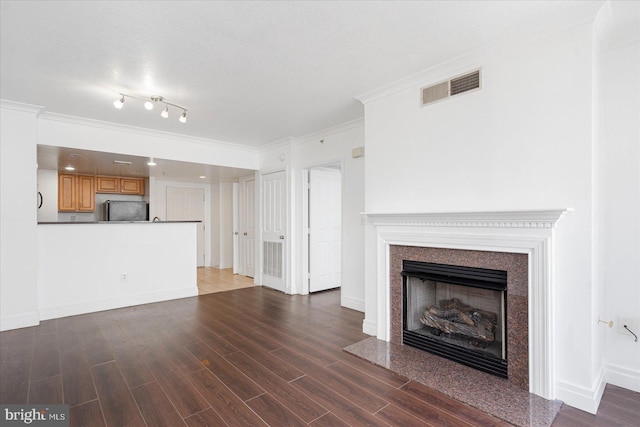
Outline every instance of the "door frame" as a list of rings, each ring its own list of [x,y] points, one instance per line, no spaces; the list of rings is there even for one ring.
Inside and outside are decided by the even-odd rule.
[[[339,165],[339,169],[341,173],[341,223],[343,222],[344,200],[344,165],[345,163],[343,158],[332,160],[324,160],[324,161],[306,165],[302,170],[302,227],[301,231],[302,239],[302,261],[302,277],[303,281],[301,294],[305,295],[309,294],[310,284],[309,260],[310,254],[309,223],[309,169],[332,165]],[[341,248],[344,237],[344,229],[342,229],[341,236]],[[343,263],[344,255],[343,251],[341,263]],[[341,269],[344,270],[344,264]]]

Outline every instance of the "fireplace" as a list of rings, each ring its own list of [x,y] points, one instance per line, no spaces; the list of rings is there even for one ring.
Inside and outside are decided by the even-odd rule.
[[[368,255],[367,269],[376,284],[368,290],[375,303],[366,307],[363,327],[366,332],[392,344],[402,345],[402,260],[415,260],[440,264],[457,265],[508,271],[506,315],[508,327],[506,341],[508,361],[508,382],[539,396],[549,399],[555,398],[554,387],[552,292],[556,275],[553,261],[554,231],[558,221],[572,209],[520,211],[413,213],[366,213],[372,227],[367,234],[377,243],[375,253]],[[470,370],[486,376],[482,371]]]
[[[403,288],[403,320],[402,343],[406,344],[504,378],[508,378],[507,353],[507,324],[506,320],[507,294],[507,271],[404,260],[402,264]]]

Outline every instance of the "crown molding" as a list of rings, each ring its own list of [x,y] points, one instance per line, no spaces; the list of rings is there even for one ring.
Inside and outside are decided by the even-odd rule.
[[[426,213],[364,213],[375,226],[412,226],[435,227],[471,227],[494,228],[553,228],[566,213],[572,212],[573,208],[565,208],[561,209],[518,211],[474,212]]]
[[[284,137],[262,146],[257,149],[261,152],[266,152],[274,149],[288,147],[295,143],[296,139],[297,138],[289,136],[290,137]]]
[[[2,99],[0,99],[0,108],[30,113],[39,114],[43,111],[45,107],[43,106],[29,104],[13,101]]]
[[[182,134],[160,131],[132,126],[73,116],[56,113],[45,112],[39,116],[39,119],[77,125],[104,129],[154,137],[177,140],[218,147],[255,153],[257,149],[249,146],[211,139],[195,137]]]
[[[359,118],[326,128],[319,131],[313,132],[297,138],[294,143],[299,145],[311,142],[315,142],[319,139],[335,134],[343,132],[360,127],[364,127],[364,117],[359,117]]]

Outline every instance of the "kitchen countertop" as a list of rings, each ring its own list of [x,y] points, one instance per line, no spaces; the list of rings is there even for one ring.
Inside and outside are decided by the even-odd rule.
[[[38,222],[38,225],[65,224],[146,224],[179,223],[200,223],[203,221],[197,220],[176,220],[174,221],[60,221],[42,222]]]

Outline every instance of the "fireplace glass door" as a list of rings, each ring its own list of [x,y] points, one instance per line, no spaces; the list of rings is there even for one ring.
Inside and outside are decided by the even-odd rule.
[[[506,331],[506,272],[474,268],[405,261],[403,270],[404,282],[404,294],[403,309],[404,313],[403,342],[407,344],[503,377],[507,376]]]

